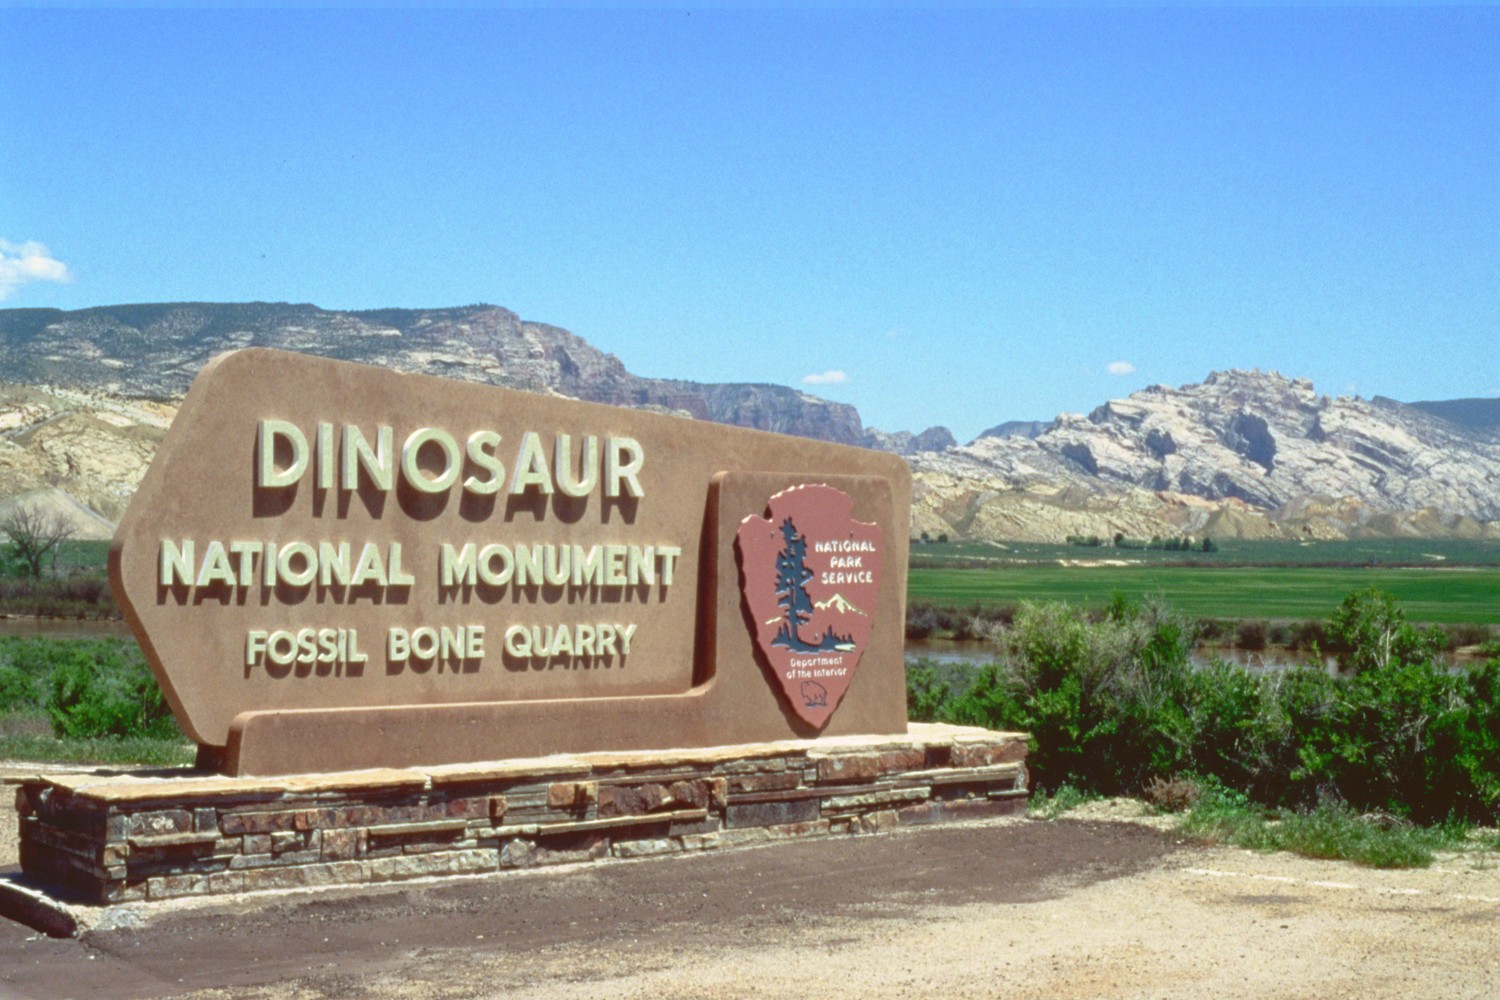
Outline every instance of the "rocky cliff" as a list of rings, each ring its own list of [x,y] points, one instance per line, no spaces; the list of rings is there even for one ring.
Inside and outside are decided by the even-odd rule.
[[[506,309],[483,305],[449,309],[343,312],[285,303],[208,304],[205,303],[112,306],[68,312],[53,310],[0,310],[0,381],[26,385],[50,385],[115,395],[171,401],[180,398],[203,365],[221,351],[251,346],[280,348],[389,367],[613,404],[649,408],[760,429],[855,445],[866,444],[864,429],[856,408],[773,384],[713,384],[645,378],[629,373],[617,357],[604,353],[566,330],[523,320]]]
[[[0,517],[16,502],[37,506],[66,517],[79,538],[109,538],[150,462],[175,412],[173,405],[56,388],[0,385]]]
[[[935,426],[916,434],[907,431],[888,433],[871,428],[865,429],[864,447],[910,456],[923,452],[939,452],[953,446],[957,443],[948,427]]]
[[[1215,372],[1203,383],[1174,389],[1156,385],[1083,415],[1063,415],[1035,435],[985,436],[963,447],[912,458],[921,480],[917,521],[923,530],[946,530],[964,536],[1063,539],[1067,534],[1195,534],[1338,537],[1354,534],[1498,534],[1490,522],[1500,521],[1500,431],[1458,424],[1422,409],[1390,401],[1320,396],[1309,381],[1258,371]]]

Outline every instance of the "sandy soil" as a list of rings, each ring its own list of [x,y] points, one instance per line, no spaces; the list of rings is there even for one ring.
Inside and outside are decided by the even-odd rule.
[[[79,941],[50,941],[14,924],[0,924],[0,997],[113,996],[288,997],[926,997],[1325,998],[1494,997],[1500,978],[1500,862],[1455,858],[1426,871],[1384,872],[1343,864],[1184,845],[1160,830],[1132,822],[1065,819],[999,822],[548,872],[438,886],[404,886],[375,895],[263,896],[227,906],[168,907],[137,928],[95,929]],[[1101,818],[1129,810],[1099,806]]]

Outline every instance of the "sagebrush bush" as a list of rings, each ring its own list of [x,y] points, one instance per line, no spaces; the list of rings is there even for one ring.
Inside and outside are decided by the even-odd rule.
[[[1169,741],[1142,739],[1142,731],[1164,714],[1191,665],[1192,634],[1180,621],[1153,604],[1144,610],[1116,607],[1098,623],[1061,604],[1025,604],[1017,611],[1012,629],[1006,634],[1005,659],[980,670],[970,690],[951,701],[942,714],[948,721],[1028,730],[1034,737],[1029,764],[1040,786],[1054,789],[1067,782],[1104,794],[1137,788],[1149,775],[1170,769],[1177,754]]]
[[[1169,812],[1181,812],[1188,809],[1198,802],[1202,794],[1202,789],[1195,779],[1183,776],[1168,778],[1158,776],[1150,780],[1143,786],[1142,793],[1147,802],[1159,809]]]
[[[1264,650],[1268,644],[1268,623],[1262,620],[1246,620],[1240,622],[1236,630],[1235,644],[1238,648],[1255,651]]]
[[[975,672],[968,690],[958,691],[929,672],[918,672],[908,702],[932,719],[1031,732],[1033,749],[1028,761],[1035,787],[1053,790],[1065,784],[1102,794],[1138,793],[1149,780],[1199,774],[1269,806],[1302,809],[1338,802],[1360,811],[1380,810],[1430,823],[1447,818],[1494,823],[1500,806],[1500,658],[1468,671],[1452,670],[1438,655],[1446,637],[1407,625],[1390,595],[1363,591],[1346,599],[1327,624],[1326,634],[1336,639],[1345,670],[1334,677],[1317,665],[1257,673],[1224,661],[1193,665],[1193,631],[1166,608],[1115,603],[1098,621],[1061,604],[1022,605],[1006,638],[1003,659]]]
[[[1013,608],[976,602],[964,608],[941,607],[925,602],[911,602],[907,609],[905,634],[907,639],[918,640],[929,638],[939,633],[955,640],[990,639],[995,637],[1001,628],[1011,622],[1014,612]]]
[[[1491,625],[1480,623],[1451,623],[1440,625],[1447,638],[1449,649],[1474,646],[1482,647],[1492,639]]]

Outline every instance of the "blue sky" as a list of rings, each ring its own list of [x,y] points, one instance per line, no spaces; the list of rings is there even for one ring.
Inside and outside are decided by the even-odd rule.
[[[867,424],[893,431],[946,423],[964,441],[1001,419],[1046,418],[1156,383],[1195,383],[1215,369],[1256,366],[1314,379],[1322,392],[1418,399],[1500,394],[1500,14],[1485,8],[1318,9],[532,10],[0,10],[0,306],[77,308],[126,302],[283,300],[334,308],[425,307],[490,302],[579,334],[644,376],[783,383],[858,405]]]

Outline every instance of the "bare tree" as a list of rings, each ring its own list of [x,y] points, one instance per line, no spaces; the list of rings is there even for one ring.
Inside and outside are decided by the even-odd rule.
[[[11,550],[33,580],[41,577],[43,563],[51,553],[54,566],[58,547],[74,535],[74,528],[64,516],[56,512],[47,512],[36,506],[18,503],[7,515],[0,519],[0,532],[8,537]]]

